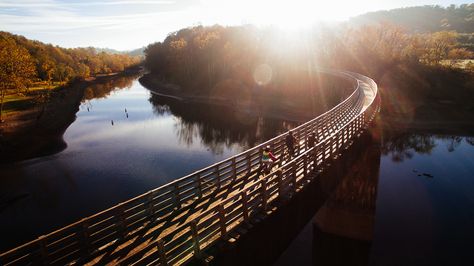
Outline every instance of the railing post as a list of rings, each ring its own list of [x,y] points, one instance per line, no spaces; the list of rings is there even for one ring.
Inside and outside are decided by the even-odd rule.
[[[293,192],[296,192],[297,188],[297,177],[296,172],[297,166],[296,168],[296,163],[293,163],[292,167],[291,165],[291,180],[293,187]]]
[[[277,173],[277,177],[278,187],[279,198],[282,199],[283,194],[284,195],[283,178],[283,173],[281,169],[279,169]]]
[[[250,152],[247,152],[246,158],[247,160],[247,166],[248,172],[251,172],[251,161]]]
[[[249,219],[248,202],[248,200],[247,191],[245,190],[241,192],[242,204],[242,212],[244,220],[244,222],[248,224],[250,222]]]
[[[286,145],[285,146],[284,140],[283,142],[281,138],[279,141],[280,141],[280,147],[281,145],[280,152],[280,156],[277,158],[279,159],[278,162],[278,167],[281,167],[283,163],[284,158],[284,154]]]
[[[116,217],[118,220],[117,227],[120,239],[121,238],[125,238],[126,234],[126,223],[124,215],[125,213],[123,205],[121,203],[117,205]]]
[[[201,173],[197,174],[197,180],[196,184],[197,182],[198,197],[199,199],[202,198],[202,189],[201,174],[199,174]]]
[[[221,238],[225,238],[227,234],[227,230],[226,221],[224,205],[223,204],[219,204],[218,207],[218,212],[220,224],[220,228]]]
[[[168,265],[167,257],[166,256],[166,252],[163,240],[161,239],[160,238],[157,242],[157,249],[159,254],[160,260],[160,265]]]
[[[174,185],[174,189],[175,203],[176,208],[179,209],[181,208],[181,205],[180,194],[178,182],[177,181]]]
[[[361,114],[362,118],[362,124],[365,130],[366,126],[367,127],[365,115],[366,113],[365,112]]]
[[[83,253],[86,256],[90,255],[91,251],[90,244],[90,239],[89,241],[90,236],[89,231],[89,223],[87,219],[82,219],[80,225],[81,225],[81,229],[80,231],[82,239]]]
[[[201,256],[201,252],[200,248],[199,239],[198,233],[197,224],[196,220],[192,220],[190,223],[190,226],[192,234],[193,244],[194,254],[196,258],[200,258]]]
[[[318,170],[318,155],[321,145],[319,144],[313,148],[313,169],[314,171]]]
[[[46,239],[46,236],[43,235],[38,238],[38,242],[40,247],[41,260],[43,262],[39,264],[45,265],[49,265],[50,263],[49,257],[48,254]]]
[[[147,199],[147,209],[148,215],[150,219],[151,222],[153,223],[155,220],[154,205],[153,201],[154,195],[154,191],[150,191],[148,194]]]
[[[217,181],[216,188],[218,191],[221,187],[221,178],[219,172],[219,165],[216,165],[215,168],[216,179]]]
[[[266,212],[267,210],[267,197],[266,184],[266,180],[265,178],[260,181],[261,185],[260,190],[261,188],[262,205],[263,211]]]
[[[232,164],[232,182],[233,182],[237,179],[236,168],[237,168],[236,163],[236,159],[237,158],[233,157],[231,162]]]
[[[341,138],[342,142],[341,147],[343,149],[345,148],[346,136],[346,127],[345,127],[341,129],[342,133],[341,131],[342,135]]]
[[[326,157],[327,153],[326,155],[327,149],[327,142],[330,140],[326,140],[328,141],[323,142],[321,146],[322,150],[322,162],[323,164],[326,160]]]
[[[307,171],[308,167],[307,162],[307,153],[305,153],[303,157],[303,175],[304,179],[307,179]]]

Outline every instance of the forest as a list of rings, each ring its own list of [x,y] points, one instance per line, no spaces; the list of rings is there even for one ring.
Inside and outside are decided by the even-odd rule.
[[[294,102],[308,100],[308,89],[320,85],[321,80],[313,71],[315,67],[345,69],[368,75],[379,81],[389,73],[403,70],[405,74],[411,71],[406,80],[438,78],[437,71],[449,72],[455,68],[450,62],[473,58],[473,52],[462,46],[459,41],[459,33],[452,31],[444,31],[429,33],[412,33],[396,25],[383,23],[350,28],[344,26],[330,27],[322,27],[305,32],[286,33],[274,28],[259,28],[252,26],[224,27],[219,25],[207,27],[199,26],[180,30],[169,35],[164,41],[149,45],[145,51],[145,64],[158,83],[165,82],[176,84],[189,94],[206,95],[217,95],[235,99],[245,97],[248,91],[264,91],[269,98],[292,98]],[[259,82],[258,77],[262,71],[262,65],[270,75],[268,82]],[[462,72],[468,73],[474,71],[474,65],[470,62]]]
[[[1,108],[3,111],[3,106],[4,100],[7,95],[15,95],[16,98],[28,94],[33,90],[48,90],[75,80],[85,79],[91,77],[101,74],[106,74],[120,72],[128,68],[139,64],[142,59],[138,56],[131,56],[124,54],[111,54],[104,52],[99,52],[94,48],[76,48],[68,49],[28,39],[22,36],[11,34],[7,32],[0,32],[0,70]],[[44,93],[39,94],[41,97]]]
[[[210,85],[222,77],[243,74],[241,67],[251,69],[263,62],[270,64],[275,68],[285,72],[298,66],[306,66],[309,61],[321,66],[343,68],[357,70],[372,65],[374,69],[400,63],[422,64],[432,66],[438,66],[445,60],[473,59],[474,51],[471,46],[474,41],[474,4],[465,4],[458,6],[452,5],[448,7],[432,6],[411,7],[368,13],[354,18],[347,22],[333,26],[318,25],[311,30],[289,33],[271,27],[259,28],[252,26],[225,27],[219,26],[186,28],[172,33],[162,42],[150,44],[145,51],[147,67],[153,72],[184,84],[189,80],[197,81],[193,77],[203,77]],[[197,74],[204,71],[208,74]]]

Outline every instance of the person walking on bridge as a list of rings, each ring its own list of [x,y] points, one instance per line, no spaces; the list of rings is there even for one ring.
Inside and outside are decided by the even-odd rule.
[[[273,164],[276,160],[277,162],[277,158],[272,154],[271,149],[269,145],[268,145],[264,148],[262,156],[263,169],[265,174],[269,174],[273,166]]]
[[[295,143],[297,143],[297,140],[295,136],[294,138],[293,132],[294,131],[290,130],[285,140],[287,148],[288,148],[288,152],[291,158],[292,156],[293,158],[295,151]]]

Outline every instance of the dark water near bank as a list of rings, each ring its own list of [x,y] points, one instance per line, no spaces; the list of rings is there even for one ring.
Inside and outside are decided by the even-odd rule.
[[[231,156],[294,127],[296,123],[238,113],[222,108],[190,104],[185,104],[153,95],[138,82],[137,77],[120,77],[103,84],[96,84],[86,89],[85,98],[77,114],[77,118],[68,128],[63,137],[67,146],[62,152],[52,155],[0,166],[0,251],[13,247],[130,198],[146,192],[179,177]]]
[[[379,144],[368,148],[354,166],[354,170],[344,178],[328,200],[280,257],[275,265],[472,265],[474,257],[473,251],[474,230],[472,224],[474,220],[474,137],[438,135],[403,132],[392,132],[383,129],[381,135],[377,136]]]
[[[237,113],[223,108],[181,103],[154,96],[139,84],[136,78],[118,78],[106,84],[98,84],[88,88],[76,119],[64,133],[65,149],[53,155],[0,166],[0,251],[10,248],[164,184],[176,178],[240,152],[295,126],[292,122]],[[382,129],[374,132],[375,144],[370,145],[351,169],[351,173],[342,180],[330,198],[277,261],[276,265],[471,265],[474,260],[474,230],[472,224],[474,220],[474,137],[438,135],[434,131],[422,134],[409,131],[395,132]]]

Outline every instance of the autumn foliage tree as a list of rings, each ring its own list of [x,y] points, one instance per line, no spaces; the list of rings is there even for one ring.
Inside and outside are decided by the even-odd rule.
[[[140,63],[141,59],[135,55],[135,57],[124,54],[111,54],[104,52],[99,52],[94,48],[71,48],[67,49],[35,41],[29,40],[21,36],[15,35],[5,32],[0,32],[0,39],[7,39],[11,41],[11,45],[25,49],[32,59],[34,64],[36,77],[41,81],[49,83],[54,81],[59,82],[66,82],[75,78],[85,78],[99,74],[105,74],[122,71],[129,67],[133,66]]]
[[[0,38],[0,88],[1,92],[0,101],[0,122],[2,119],[2,114],[5,95],[8,90],[19,90],[25,88],[31,82],[31,78],[35,76],[35,67],[34,62],[27,50],[25,48],[17,46],[12,39]]]
[[[8,94],[16,93],[25,88],[30,84],[39,82],[51,85],[52,82],[59,82],[64,83],[76,79],[82,79],[97,75],[123,71],[127,68],[139,64],[141,60],[138,56],[134,57],[123,54],[110,54],[103,52],[98,52],[93,48],[81,48],[67,49],[35,41],[29,40],[21,36],[15,35],[5,32],[0,32],[0,76],[1,102],[0,111],[2,111],[5,97]]]

